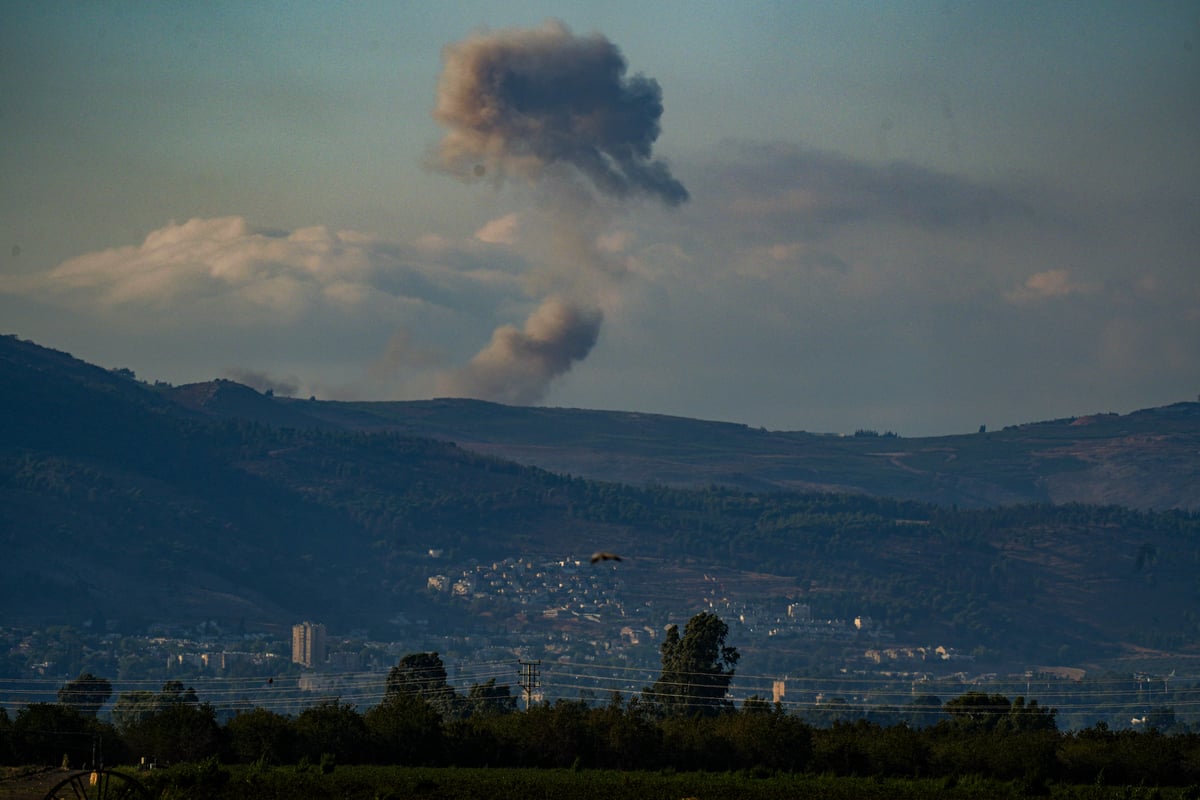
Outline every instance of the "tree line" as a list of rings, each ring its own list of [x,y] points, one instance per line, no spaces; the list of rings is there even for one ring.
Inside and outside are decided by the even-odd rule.
[[[969,775],[1020,782],[1028,794],[1047,793],[1050,783],[1183,786],[1200,783],[1200,734],[1110,730],[1102,723],[1078,732],[1059,732],[1056,711],[1020,697],[972,691],[943,703],[936,698],[917,698],[924,710],[941,710],[924,727],[914,720],[888,724],[862,719],[822,725],[755,696],[737,706],[726,698],[738,659],[737,649],[726,644],[727,626],[714,614],[693,616],[682,633],[672,627],[661,646],[662,670],[654,684],[628,699],[615,692],[602,704],[566,700],[533,704],[521,711],[510,687],[491,680],[458,691],[448,683],[444,664],[437,653],[406,654],[388,673],[384,701],[364,711],[335,699],[320,703],[292,716],[260,708],[248,709],[221,723],[214,708],[179,682],[167,682],[159,692],[122,692],[107,723],[96,716],[111,694],[109,681],[87,674],[62,686],[56,703],[32,704],[11,717],[0,708],[0,763],[85,765],[102,758],[111,764],[147,761],[161,765],[219,760],[225,763],[298,766],[331,771],[338,764],[706,771],[747,770],[904,778],[954,778]]]
[[[228,764],[296,765],[331,771],[337,764],[705,771],[751,770],[855,776],[949,778],[969,775],[1024,782],[1034,794],[1053,783],[1186,786],[1200,783],[1200,735],[1110,730],[1103,724],[1073,733],[1058,732],[1053,710],[1001,695],[970,692],[941,705],[946,718],[926,728],[859,720],[820,727],[761,698],[711,710],[668,710],[648,696],[625,699],[616,694],[600,705],[564,700],[519,710],[508,686],[480,685],[462,693],[436,688],[431,696],[409,688],[390,692],[382,703],[364,711],[332,699],[291,716],[255,707],[220,723],[213,707],[169,684],[136,714],[105,722],[66,702],[25,706],[12,719],[0,709],[0,763],[85,766],[100,753],[107,764],[150,762],[162,765],[218,760]]]

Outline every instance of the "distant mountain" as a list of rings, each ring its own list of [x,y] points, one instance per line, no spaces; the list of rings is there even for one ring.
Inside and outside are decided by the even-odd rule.
[[[270,397],[226,380],[180,387],[138,382],[128,371],[108,371],[14,337],[0,337],[0,618],[7,624],[77,623],[98,614],[131,626],[154,620],[216,619],[279,624],[314,616],[341,630],[382,626],[398,614],[432,617],[443,627],[478,624],[430,599],[427,576],[474,559],[583,557],[599,548],[621,553],[624,590],[679,615],[694,610],[713,585],[730,598],[800,600],[831,616],[871,615],[903,641],[947,641],[1014,658],[1079,662],[1131,652],[1190,653],[1197,649],[1196,576],[1200,563],[1200,518],[1197,509],[1200,409],[1196,404],[1027,425],[993,433],[920,439],[870,435],[839,437],[762,431],[734,425],[646,414],[510,407],[459,399],[406,403],[338,403]],[[504,616],[511,611],[498,601],[471,611]]]
[[[1121,415],[1106,413],[1014,426],[998,431],[966,435],[908,438],[862,431],[850,436],[771,431],[741,425],[643,413],[507,406],[467,399],[363,403],[269,399],[236,384],[221,381],[182,387],[169,394],[180,403],[219,418],[249,418],[269,424],[371,432],[385,431],[451,441],[463,448],[555,472],[640,486],[650,484],[684,487],[726,486],[753,491],[783,490],[860,493],[970,508],[1033,502],[1111,504],[1143,509],[1200,509],[1200,403],[1187,402]]]

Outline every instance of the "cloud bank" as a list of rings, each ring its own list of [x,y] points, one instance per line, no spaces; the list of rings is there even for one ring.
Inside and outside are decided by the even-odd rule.
[[[373,283],[381,268],[400,267],[395,253],[389,253],[369,236],[349,231],[333,232],[322,226],[277,232],[253,229],[244,218],[234,216],[210,219],[195,218],[180,224],[174,222],[150,233],[140,245],[118,247],[73,258],[32,281],[27,288],[109,309],[162,309],[175,307],[183,301],[198,305],[214,299],[252,312],[283,319],[294,318],[324,302],[359,307],[381,292]]]
[[[522,281],[530,265],[508,247],[474,239],[457,242],[428,237],[409,244],[390,242],[366,233],[315,226],[284,230],[256,227],[240,216],[175,221],[149,233],[142,242],[84,254],[42,272],[0,276],[0,301],[34,303],[93,331],[90,340],[119,339],[134,351],[169,350],[156,376],[172,380],[204,380],[223,374],[261,390],[328,396],[429,396],[437,382],[436,372],[470,356],[469,344],[453,345],[463,337],[487,338],[498,309],[526,302]],[[191,357],[200,371],[181,375],[177,365]],[[492,229],[501,234],[513,223],[502,221]]]

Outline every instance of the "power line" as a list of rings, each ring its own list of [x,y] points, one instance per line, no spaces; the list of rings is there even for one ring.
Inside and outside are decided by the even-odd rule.
[[[224,714],[259,707],[296,712],[320,703],[336,702],[365,706],[377,705],[387,696],[387,671],[327,671],[275,678],[210,676],[185,682],[201,702]],[[831,707],[815,698],[819,695],[849,696],[854,703],[844,710],[852,713],[905,714],[913,712],[911,705],[898,705],[919,688],[925,693],[974,690],[1016,687],[1028,682],[1015,676],[986,684],[953,683],[946,679],[927,681],[899,680],[888,676],[852,675],[844,676],[783,676],[787,694],[779,701],[782,708],[793,711],[829,711]],[[561,659],[548,662],[518,660],[516,674],[528,708],[537,689],[559,700],[589,692],[628,699],[641,696],[644,687],[658,680],[659,696],[688,700],[687,693],[669,690],[690,685],[686,678],[709,676],[703,672],[680,673],[682,680],[663,682],[654,668],[615,663],[578,662]],[[1019,693],[1040,701],[1039,708],[1054,708],[1060,713],[1114,713],[1131,706],[1144,707],[1157,702],[1185,712],[1200,708],[1200,687],[1186,685],[1190,676],[1174,676],[1172,689],[1157,690],[1133,678],[1054,686],[1044,691]],[[64,680],[0,678],[0,704],[18,707],[40,702],[55,703]],[[471,683],[500,682],[515,675],[512,660],[464,661],[451,664],[460,689]],[[760,694],[769,696],[778,675],[736,673],[730,687],[740,695]],[[116,700],[139,690],[156,696],[164,683],[160,680],[116,681]],[[409,673],[418,680],[446,670],[415,668]]]

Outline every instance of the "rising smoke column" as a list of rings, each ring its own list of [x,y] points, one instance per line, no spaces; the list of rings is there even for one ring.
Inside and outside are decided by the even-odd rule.
[[[626,79],[626,63],[619,49],[599,33],[577,38],[560,22],[551,21],[536,29],[481,33],[446,47],[434,118],[447,129],[434,157],[439,167],[466,180],[519,178],[538,183],[557,200],[557,215],[571,227],[584,231],[586,212],[574,203],[579,190],[618,200],[642,195],[674,207],[688,200],[688,193],[663,161],[652,159],[652,147],[660,132],[662,93],[657,82],[638,74]],[[594,304],[577,299],[587,282],[576,277],[571,299],[560,294],[545,299],[526,321],[523,331],[509,324],[496,329],[489,344],[462,369],[443,378],[442,388],[449,393],[522,404],[540,401],[553,379],[587,356],[598,337],[603,315]],[[582,251],[577,258],[553,266],[560,275],[580,274],[602,260]],[[583,180],[562,182],[563,174]]]
[[[552,297],[545,300],[527,319],[523,331],[509,324],[495,329],[488,345],[470,360],[468,365],[444,381],[443,388],[451,394],[459,394],[519,405],[531,404],[541,400],[551,379],[568,371],[573,363],[587,356],[597,339],[602,321],[601,312],[571,303],[560,297]]]

